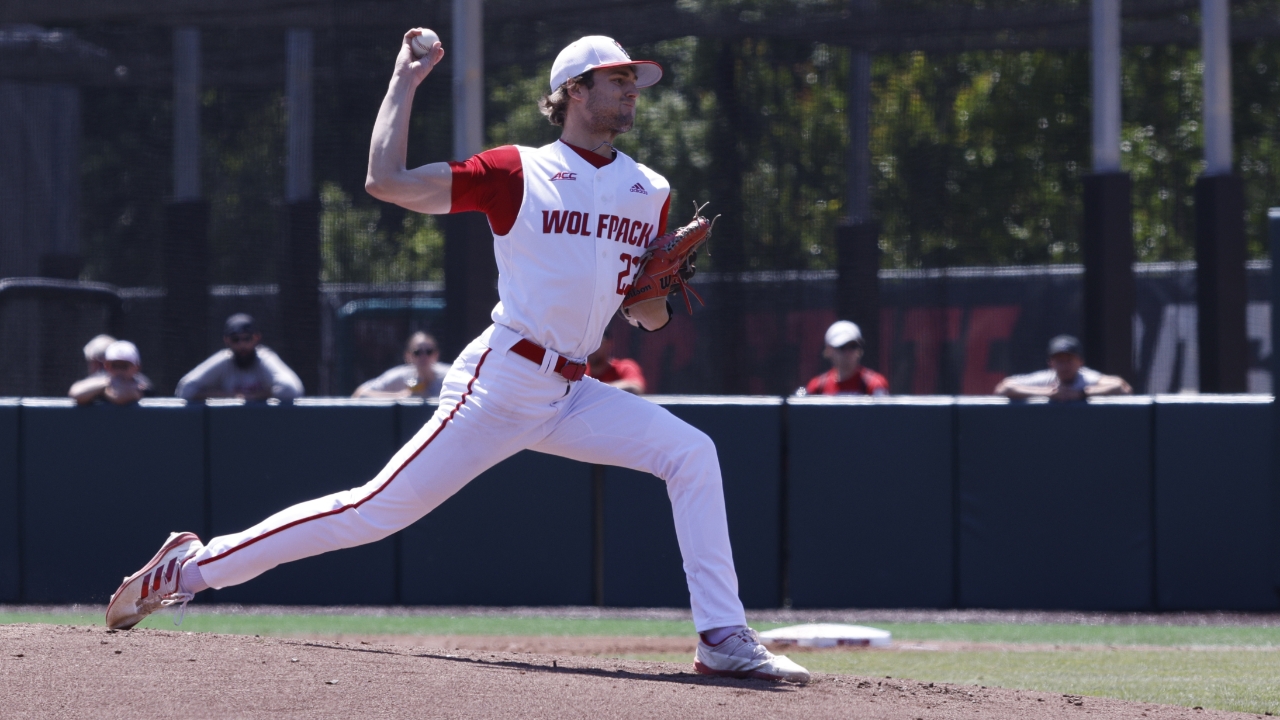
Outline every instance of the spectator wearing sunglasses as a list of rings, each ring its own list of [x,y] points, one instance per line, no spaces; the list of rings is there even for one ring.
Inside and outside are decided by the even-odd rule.
[[[102,360],[102,370],[74,384],[68,393],[79,405],[87,405],[96,402],[108,402],[118,405],[127,405],[135,403],[150,391],[150,383],[140,372],[140,355],[135,345],[128,341],[116,340],[106,347]]]
[[[402,398],[411,397],[434,398],[439,396],[444,378],[450,366],[439,361],[439,349],[434,337],[424,332],[416,332],[409,338],[404,356],[405,364],[393,368],[359,386],[352,396],[356,398]]]
[[[796,396],[817,395],[858,395],[881,396],[890,394],[886,377],[860,364],[864,353],[864,341],[859,327],[851,321],[839,320],[831,325],[825,333],[823,355],[832,365],[831,369],[811,379],[806,385],[795,392]]]
[[[240,398],[251,401],[264,400],[270,398],[291,399],[304,395],[301,379],[275,353],[261,343],[261,336],[252,317],[241,313],[230,316],[225,323],[223,337],[226,348],[217,352],[186,375],[179,382],[174,394],[186,400],[202,400],[210,398]]]

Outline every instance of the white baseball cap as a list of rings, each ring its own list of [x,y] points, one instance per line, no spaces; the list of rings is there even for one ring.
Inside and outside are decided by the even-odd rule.
[[[632,60],[620,44],[611,38],[604,36],[585,36],[566,46],[558,55],[553,64],[550,79],[550,87],[553,92],[567,80],[591,70],[621,66],[634,66],[637,77],[636,88],[644,88],[654,85],[661,79],[663,72],[661,66],[656,62],[645,60]]]
[[[117,340],[106,349],[105,356],[105,362],[120,361],[126,361],[131,363],[136,366],[140,366],[140,355],[135,345],[131,342],[123,340]]]
[[[845,320],[840,320],[831,325],[826,332],[824,340],[827,345],[837,349],[853,342],[862,343],[863,339],[860,329],[855,323]]]

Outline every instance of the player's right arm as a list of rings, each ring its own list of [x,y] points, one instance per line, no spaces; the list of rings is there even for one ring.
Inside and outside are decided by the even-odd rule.
[[[445,54],[441,44],[437,42],[428,55],[420,59],[414,57],[410,44],[412,38],[420,34],[420,30],[414,29],[406,33],[396,60],[392,78],[375,122],[371,143],[369,163],[365,186],[367,191],[376,198],[422,213],[443,214],[451,211],[452,174],[448,163],[434,163],[412,169],[405,168],[410,117],[413,99],[417,88]]]
[[[105,374],[94,375],[76,382],[70,387],[68,395],[80,405],[86,405],[97,399],[106,389],[110,383],[110,376]]]

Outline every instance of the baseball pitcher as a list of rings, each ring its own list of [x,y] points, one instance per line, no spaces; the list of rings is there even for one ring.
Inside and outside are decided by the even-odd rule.
[[[599,346],[606,326],[620,307],[630,322],[652,332],[666,325],[672,313],[667,294],[685,288],[693,253],[710,232],[710,222],[703,217],[667,234],[668,181],[613,147],[614,138],[632,128],[640,90],[660,82],[663,70],[656,62],[631,59],[617,42],[602,36],[585,36],[562,49],[554,63],[541,111],[563,131],[559,140],[541,148],[502,146],[462,161],[405,168],[410,113],[415,91],[445,54],[439,41],[415,54],[416,29],[406,33],[373,130],[366,187],[373,196],[423,214],[483,210],[493,230],[500,300],[492,312],[493,324],[463,350],[444,379],[437,413],[368,484],[288,508],[243,531],[202,542],[192,533],[174,533],[151,561],[125,581],[113,596],[106,615],[109,628],[128,629],[162,606],[187,603],[198,591],[241,584],[282,563],[382,539],[422,518],[483,471],[527,448],[588,463],[620,466],[651,473],[666,482],[699,638],[694,667],[703,674],[808,682],[810,673],[785,657],[770,654],[746,623],[731,552],[716,448],[708,437],[659,406],[584,375],[586,358]]]

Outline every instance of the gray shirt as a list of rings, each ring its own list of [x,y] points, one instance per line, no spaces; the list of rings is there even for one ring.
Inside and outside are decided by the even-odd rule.
[[[419,385],[417,367],[413,364],[407,364],[395,367],[359,386],[358,391],[399,392],[408,389],[412,391],[411,395],[427,398],[438,397],[441,391],[443,380],[450,368],[448,364],[437,362],[431,366],[435,377],[430,383]]]
[[[1057,373],[1051,367],[1043,370],[1026,374],[1007,377],[1007,382],[1036,387],[1052,387],[1059,384]],[[1065,387],[1081,391],[1087,387],[1098,383],[1102,376],[1101,372],[1081,366],[1074,381]]]
[[[190,401],[202,393],[219,392],[232,396],[240,395],[257,396],[269,389],[271,398],[292,399],[303,395],[302,381],[275,353],[265,346],[259,345],[256,349],[258,361],[248,368],[241,368],[234,363],[232,350],[228,349],[220,350],[184,376],[178,384],[174,395]]]

